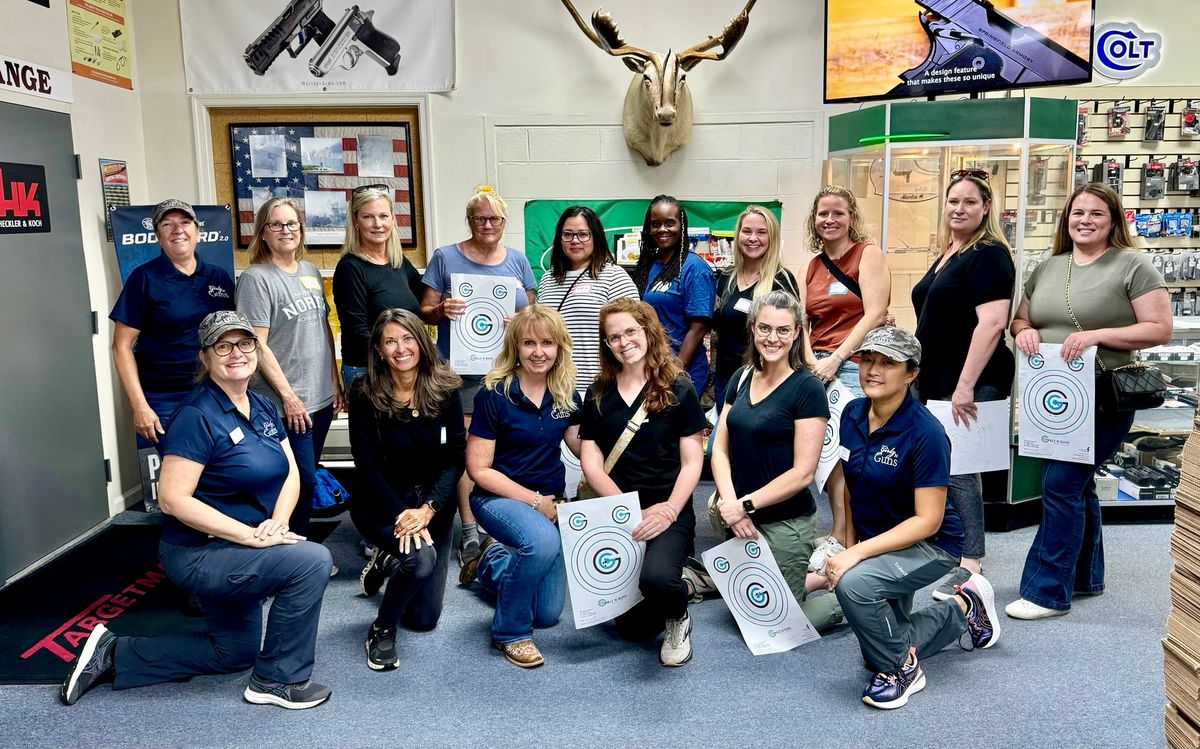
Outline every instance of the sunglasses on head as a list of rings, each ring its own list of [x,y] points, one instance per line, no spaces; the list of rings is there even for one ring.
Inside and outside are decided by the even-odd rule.
[[[386,193],[390,193],[391,188],[387,185],[381,184],[373,184],[369,185],[363,185],[353,188],[352,192],[356,194],[368,191],[378,191]]]
[[[950,173],[950,178],[951,182],[963,179],[969,177],[985,181],[989,179],[991,175],[988,171],[980,169],[959,169]]]

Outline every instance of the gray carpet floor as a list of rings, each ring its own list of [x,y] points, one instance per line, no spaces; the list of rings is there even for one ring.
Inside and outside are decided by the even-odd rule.
[[[1168,608],[1169,524],[1106,526],[1107,590],[1103,596],[1077,601],[1070,615],[1040,622],[1018,622],[1002,616],[1002,640],[991,650],[967,653],[953,647],[923,661],[929,685],[903,709],[885,712],[863,706],[859,695],[868,678],[854,635],[845,628],[788,653],[753,657],[722,601],[714,598],[692,606],[694,660],[681,669],[665,669],[657,663],[657,643],[627,644],[604,626],[576,632],[568,618],[536,636],[548,664],[527,672],[511,666],[489,644],[490,604],[479,594],[450,584],[441,625],[431,633],[400,632],[402,667],[380,674],[366,668],[362,641],[377,602],[357,595],[357,539],[347,517],[328,543],[342,572],[329,586],[323,610],[315,678],[334,687],[333,699],[318,709],[294,712],[242,702],[246,674],[212,677],[121,692],[101,685],[70,709],[58,703],[55,687],[0,687],[0,747],[522,747],[852,747],[881,745],[919,747],[1152,747],[1164,745],[1161,637]],[[988,535],[985,572],[995,585],[1000,606],[1016,597],[1020,571],[1034,529]],[[701,550],[717,541],[703,521],[696,542]],[[697,510],[707,489],[697,491]]]

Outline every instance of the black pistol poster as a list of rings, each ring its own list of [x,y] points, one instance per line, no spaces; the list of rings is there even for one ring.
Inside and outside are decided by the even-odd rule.
[[[454,87],[454,5],[452,0],[401,3],[393,0],[362,0],[356,5],[318,0],[180,0],[186,80],[190,94],[210,94],[432,91],[448,91]]]
[[[922,97],[941,94],[977,92],[1090,82],[1093,0],[889,0],[827,0],[825,102]]]

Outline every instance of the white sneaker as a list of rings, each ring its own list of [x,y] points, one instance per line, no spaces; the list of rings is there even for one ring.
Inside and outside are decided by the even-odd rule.
[[[663,666],[674,667],[685,665],[692,657],[692,650],[690,642],[691,619],[686,613],[683,619],[668,619],[665,623],[666,635],[660,651],[660,662]]]
[[[845,550],[845,547],[832,536],[829,536],[816,546],[810,557],[808,565],[808,570],[823,575],[825,565],[829,558]]]
[[[1070,610],[1061,610],[1044,607],[1022,598],[1007,605],[1005,609],[1006,614],[1010,617],[1023,620],[1037,620],[1066,615]]]

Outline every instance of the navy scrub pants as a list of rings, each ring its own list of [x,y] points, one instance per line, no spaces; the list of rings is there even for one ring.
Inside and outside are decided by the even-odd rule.
[[[327,548],[307,541],[258,549],[218,539],[196,547],[160,543],[159,557],[169,578],[198,599],[206,620],[208,632],[150,637],[120,637],[116,643],[114,688],[123,689],[170,681],[197,675],[239,672],[252,667],[261,680],[293,684],[307,680],[312,673],[320,609],[333,562]],[[265,641],[262,630],[262,600],[274,596],[267,621]]]

